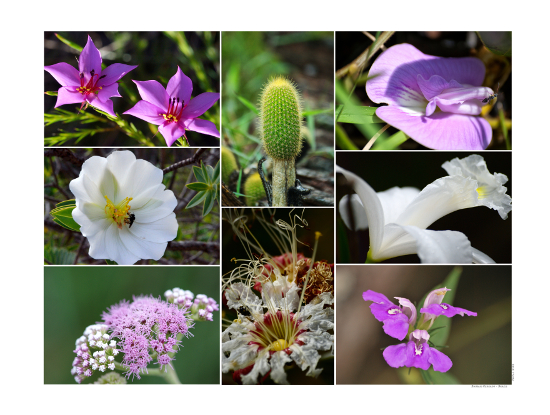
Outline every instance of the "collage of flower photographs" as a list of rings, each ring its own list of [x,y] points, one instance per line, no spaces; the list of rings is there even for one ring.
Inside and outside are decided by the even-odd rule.
[[[179,32],[44,32],[44,384],[331,385],[512,385],[512,123],[511,32],[350,32],[328,31],[276,32],[231,31]]]

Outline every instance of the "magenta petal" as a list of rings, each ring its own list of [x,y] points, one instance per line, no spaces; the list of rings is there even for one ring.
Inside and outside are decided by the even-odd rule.
[[[187,129],[193,131],[209,135],[220,138],[220,134],[216,127],[214,123],[206,120],[195,118],[190,121],[187,125]]]
[[[387,347],[383,352],[383,356],[386,361],[391,367],[398,368],[404,366],[407,359],[407,344],[403,343],[401,344]]]
[[[163,110],[152,104],[144,100],[140,100],[134,107],[123,113],[125,114],[129,114],[153,124],[157,125],[161,125],[165,121],[163,115],[162,117]]]
[[[474,58],[443,58],[424,54],[410,44],[400,44],[391,47],[384,52],[376,59],[369,72],[369,78],[366,88],[369,97],[373,102],[380,103],[384,102],[394,104],[398,104],[407,98],[415,100],[419,97],[405,96],[416,92],[419,96],[423,95],[417,82],[417,76],[420,75],[428,81],[433,75],[439,75],[448,82],[454,80],[461,84],[479,86],[483,81],[485,74],[485,67],[481,60]]]
[[[90,78],[90,74],[93,69],[95,74],[101,74],[101,69],[102,59],[99,50],[95,46],[90,36],[88,36],[88,40],[85,46],[80,55],[79,60],[79,71],[84,74],[84,78],[87,82]]]
[[[143,100],[149,102],[157,107],[162,109],[165,114],[168,109],[169,99],[169,95],[159,82],[153,80],[147,81],[138,81],[132,80],[137,85],[139,93]]]
[[[394,106],[384,106],[376,109],[376,115],[389,124],[401,130],[416,141],[429,148],[441,150],[482,150],[488,146],[492,138],[492,130],[488,122],[483,118],[466,115],[437,112],[430,116],[417,116],[411,115]]]
[[[134,66],[130,65],[116,63],[111,65],[106,68],[101,72],[101,76],[106,76],[99,81],[99,85],[110,85],[114,83],[120,79],[133,69],[137,68],[137,65]]]
[[[192,82],[190,78],[185,75],[178,66],[177,72],[169,81],[167,86],[166,91],[171,98],[176,97],[180,99],[180,102],[184,102],[185,104],[189,104],[193,88]]]
[[[214,105],[216,101],[220,99],[220,94],[211,92],[205,92],[192,99],[188,106],[184,110],[181,116],[188,119],[191,118],[197,118],[205,112]]]
[[[98,99],[94,99],[89,101],[91,105],[100,110],[116,118],[116,115],[113,109],[113,102],[109,99],[108,99],[104,102],[103,102]]]
[[[63,86],[80,86],[80,82],[79,73],[77,69],[70,65],[66,63],[59,63],[49,66],[45,66],[44,69],[48,72]]]
[[[390,336],[399,340],[403,340],[406,336],[408,332],[409,328],[409,318],[404,314],[400,313],[392,316],[388,316],[384,321],[383,328],[384,332]]]
[[[446,372],[453,366],[451,359],[443,353],[434,348],[429,348],[428,353],[428,362],[433,365],[433,371]]]
[[[366,292],[363,292],[363,297],[364,301],[372,301],[379,304],[390,305],[394,305],[386,296],[380,293],[375,292],[371,290],[367,290]]]
[[[437,316],[443,315],[450,318],[458,314],[462,316],[466,315],[471,316],[477,316],[477,313],[462,308],[454,307],[450,305],[445,303],[439,304],[431,304],[429,307],[423,308],[419,311],[422,313],[431,314]]]
[[[170,146],[178,139],[184,135],[185,131],[185,127],[182,122],[174,123],[173,122],[165,125],[164,124],[159,127],[159,131],[164,138],[168,146]]]
[[[428,370],[430,366],[429,359],[429,353],[430,349],[427,343],[422,343],[417,346],[414,341],[410,341],[406,344],[407,348],[406,355],[407,359],[404,366],[410,367],[414,367],[419,368],[424,370]],[[419,348],[421,354],[417,354],[417,347]]]
[[[121,97],[121,96],[118,91],[118,86],[117,82],[107,86],[102,87],[102,89],[98,91],[97,97],[100,101],[105,102],[110,98],[113,97]]]
[[[57,101],[55,107],[56,108],[62,105],[68,104],[81,103],[85,100],[82,94],[76,91],[76,87],[63,87],[58,90],[58,94]]]

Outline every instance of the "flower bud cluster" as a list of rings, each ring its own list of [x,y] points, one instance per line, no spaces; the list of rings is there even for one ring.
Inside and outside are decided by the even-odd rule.
[[[219,306],[215,300],[203,294],[199,294],[195,297],[191,291],[181,289],[177,287],[171,290],[167,290],[164,294],[168,302],[177,304],[181,308],[183,307],[188,308],[193,320],[202,321],[213,321],[213,312],[219,310]]]
[[[190,308],[193,304],[194,295],[191,291],[187,290],[183,290],[177,287],[171,290],[167,290],[164,295],[169,303],[174,303],[181,307]]]
[[[86,377],[90,377],[96,371],[104,372],[107,370],[115,370],[115,357],[120,350],[116,349],[117,343],[115,340],[110,340],[110,335],[107,334],[108,326],[104,324],[95,324],[87,327],[84,332],[83,336],[76,340],[76,348],[74,351],[77,356],[73,361],[71,373],[74,376],[77,383],[81,383]]]

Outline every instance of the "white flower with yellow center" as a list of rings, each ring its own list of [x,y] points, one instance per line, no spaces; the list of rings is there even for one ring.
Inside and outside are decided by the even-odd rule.
[[[80,231],[88,240],[90,244],[89,255],[95,259],[109,259],[123,265],[131,265],[141,259],[160,260],[166,249],[167,243],[176,237],[178,226],[174,211],[177,201],[172,191],[166,190],[162,182],[163,172],[148,161],[136,158],[132,151],[115,151],[106,158],[95,155],[84,162],[79,177],[71,181],[70,188],[76,199],[76,207],[72,213],[73,218],[81,227]]]
[[[410,254],[418,254],[422,262],[431,263],[493,263],[492,259],[473,247],[468,239],[463,233],[454,231],[433,231],[425,229],[440,218],[457,210],[479,206],[485,206],[498,211],[502,219],[506,219],[511,209],[511,197],[506,194],[507,189],[503,185],[509,180],[505,175],[498,173],[490,174],[482,156],[472,155],[462,159],[456,158],[442,165],[449,175],[436,180],[421,191],[414,188],[401,188],[395,187],[383,192],[376,193],[367,183],[353,173],[336,166],[336,171],[342,173],[352,185],[356,193],[350,198],[346,196],[340,202],[340,213],[346,225],[350,227],[350,205],[356,229],[369,229],[370,241],[369,257],[375,261]]]
[[[301,290],[293,282],[283,296],[279,285],[269,282],[262,283],[262,300],[246,285],[238,281],[230,285],[225,291],[228,307],[238,310],[239,316],[222,334],[222,373],[234,372],[244,384],[255,384],[268,374],[275,383],[288,384],[285,368],[285,364],[293,362],[310,376],[317,377],[322,370],[315,368],[321,356],[320,351],[327,351],[331,356],[335,337],[327,331],[334,328],[333,318],[334,310],[325,306],[333,303],[333,295],[328,292],[319,294],[319,302],[307,304],[299,309],[300,295]]]

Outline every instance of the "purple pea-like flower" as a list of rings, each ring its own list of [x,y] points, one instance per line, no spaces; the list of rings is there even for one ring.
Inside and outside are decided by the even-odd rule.
[[[153,124],[159,125],[159,131],[163,136],[168,146],[172,145],[177,139],[183,136],[187,139],[185,135],[186,129],[220,138],[220,134],[213,122],[197,118],[211,107],[220,97],[220,93],[205,92],[191,100],[191,95],[193,88],[192,81],[178,67],[177,72],[169,81],[166,89],[158,82],[154,80],[146,81],[134,81],[142,98],[134,107],[123,114],[129,114]]]
[[[371,311],[376,319],[384,323],[383,329],[386,334],[399,340],[403,340],[407,335],[410,326],[414,326],[416,319],[416,308],[407,298],[395,297],[399,302],[400,306],[394,305],[385,295],[369,290],[368,290],[362,294],[365,301],[374,301],[370,306]]]
[[[99,51],[95,46],[90,36],[78,60],[79,70],[64,62],[44,67],[62,86],[58,91],[58,96],[55,108],[67,104],[81,103],[81,109],[91,105],[115,117],[117,117],[113,110],[113,103],[109,98],[120,97],[117,81],[137,66],[115,63],[102,70],[102,59]]]
[[[482,61],[474,57],[454,58],[444,58],[424,54],[410,44],[400,44],[391,47],[381,54],[371,67],[366,87],[367,94],[373,102],[389,104],[376,109],[376,115],[389,124],[401,130],[416,141],[429,148],[443,150],[481,150],[488,146],[492,137],[492,130],[488,122],[479,116],[484,100],[493,95],[493,89],[481,86],[485,75],[485,68]]]
[[[455,307],[445,303],[442,303],[444,295],[450,290],[445,287],[434,290],[428,294],[425,300],[423,308],[421,308],[422,318],[421,323],[423,327],[430,328],[437,317],[442,315],[450,318],[458,314],[462,316],[466,315],[471,316],[477,316],[477,313],[461,308]]]
[[[430,336],[426,330],[420,330],[416,329],[409,335],[409,342],[387,347],[383,353],[384,358],[391,367],[398,368],[403,366],[410,367],[414,367],[425,370],[428,370],[431,365],[433,365],[433,370],[443,372],[447,372],[452,366],[452,362],[450,358],[443,353],[434,348],[429,346],[428,341]]]

